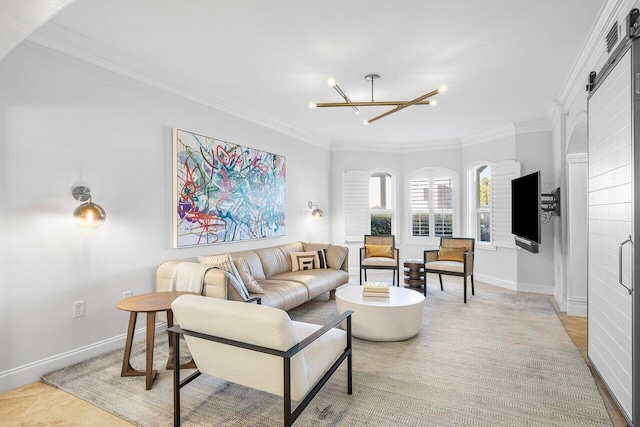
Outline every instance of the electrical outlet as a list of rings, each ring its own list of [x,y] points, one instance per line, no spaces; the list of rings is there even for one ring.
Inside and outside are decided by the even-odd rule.
[[[82,301],[78,301],[73,303],[73,318],[76,318],[81,317],[85,315],[85,302],[83,299]]]
[[[132,291],[127,291],[123,293],[123,299],[124,299],[128,298],[132,296]]]

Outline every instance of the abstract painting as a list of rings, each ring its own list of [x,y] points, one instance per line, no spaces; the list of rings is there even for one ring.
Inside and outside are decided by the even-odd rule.
[[[173,129],[173,187],[174,247],[185,247],[281,236],[285,235],[285,197],[286,161],[284,156],[278,155],[178,129]]]

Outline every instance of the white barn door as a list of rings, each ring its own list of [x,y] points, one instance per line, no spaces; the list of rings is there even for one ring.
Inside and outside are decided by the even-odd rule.
[[[589,99],[588,106],[588,357],[629,421],[634,422],[633,358],[634,354],[633,307],[633,296],[628,289],[633,289],[634,257],[634,169],[633,126],[632,49],[628,49],[619,60],[597,84]]]

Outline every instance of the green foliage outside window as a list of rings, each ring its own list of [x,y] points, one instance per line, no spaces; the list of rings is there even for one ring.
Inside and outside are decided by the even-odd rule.
[[[479,206],[485,206],[489,205],[491,201],[490,198],[490,177],[484,177],[480,179],[479,190]]]
[[[391,234],[391,215],[387,213],[371,213],[371,235],[387,235]]]

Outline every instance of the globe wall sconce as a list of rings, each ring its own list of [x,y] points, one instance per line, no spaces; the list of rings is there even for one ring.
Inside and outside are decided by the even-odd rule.
[[[313,209],[311,215],[314,219],[319,220],[323,219],[324,213],[324,212],[318,208],[318,205],[314,205],[311,201],[308,204],[309,209]]]
[[[92,229],[98,228],[104,224],[106,217],[106,212],[102,207],[92,202],[92,196],[89,188],[84,186],[77,186],[72,188],[72,195],[78,202],[84,202],[74,210],[73,215],[77,225],[83,228]]]

